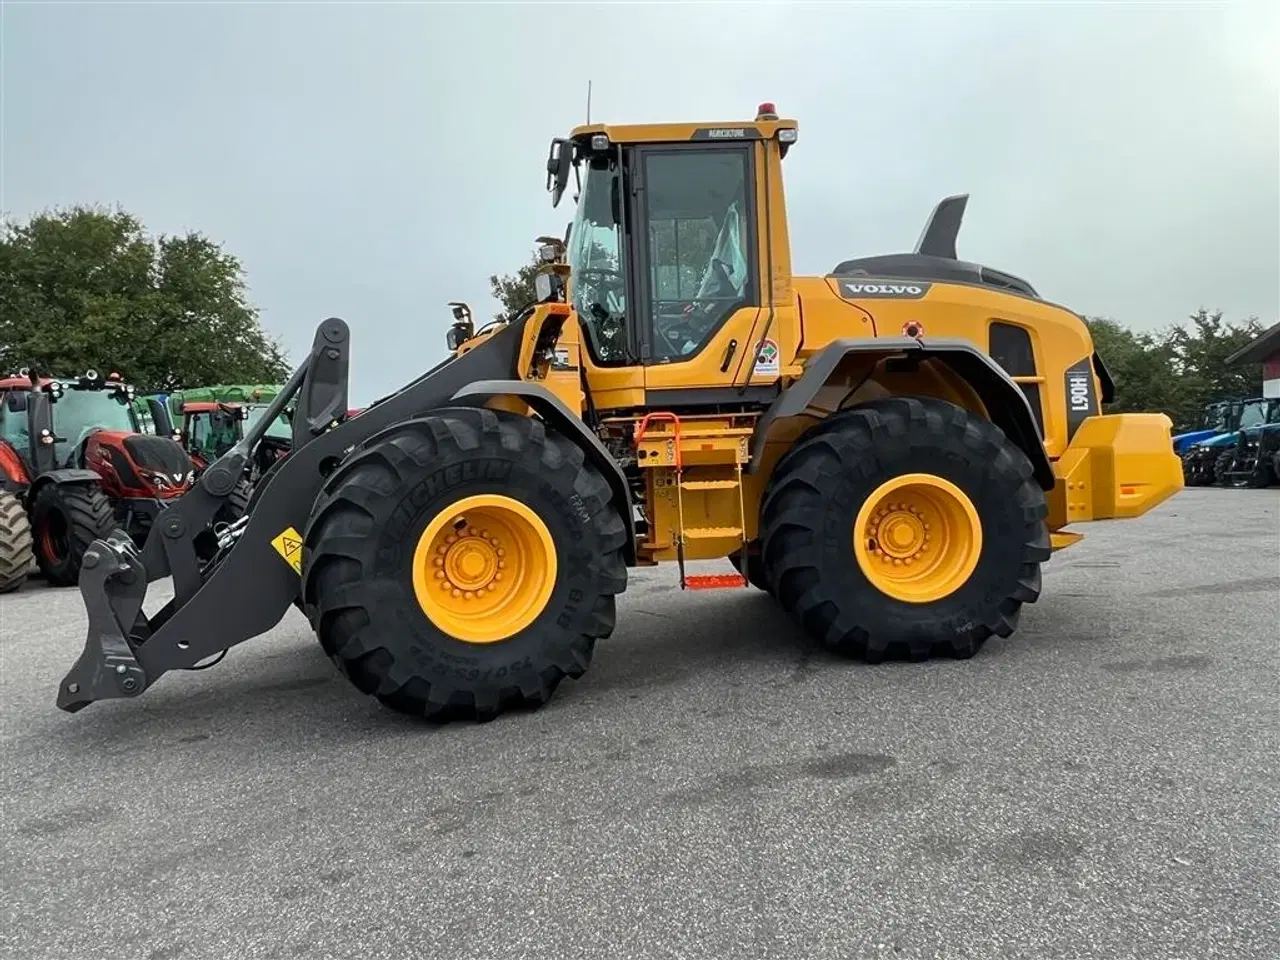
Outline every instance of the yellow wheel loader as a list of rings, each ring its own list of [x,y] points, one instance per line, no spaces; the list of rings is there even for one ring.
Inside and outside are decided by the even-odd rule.
[[[439,720],[494,717],[506,709],[545,704],[563,678],[585,675],[596,643],[610,635],[629,567],[675,562],[682,588],[764,588],[805,630],[832,650],[869,661],[973,655],[990,635],[1008,636],[1041,588],[1040,564],[1079,537],[1071,523],[1142,515],[1182,487],[1165,415],[1101,413],[1113,387],[1081,318],[1010,274],[958,259],[954,245],[966,199],[943,200],[911,253],[841,261],[825,276],[793,276],[782,168],[799,128],[764,104],[751,122],[583,126],[552,142],[546,173],[554,204],[575,178],[577,205],[565,247],[552,250],[537,281],[538,302],[478,336],[460,310],[446,361],[348,419],[349,326],[337,318],[319,324],[312,351],[255,427],[168,510],[139,551],[122,534],[92,543],[80,582],[90,621],[86,648],[59,688],[58,706],[72,712],[98,699],[137,696],[167,671],[194,668],[276,625],[292,603],[304,611],[327,654],[358,689],[398,711]],[[266,427],[293,400],[293,450],[259,480],[245,516],[219,528],[219,551],[204,563],[193,545],[235,487]],[[141,611],[147,582],[172,575],[175,598],[152,617]],[[722,575],[686,576],[686,561],[730,559]]]

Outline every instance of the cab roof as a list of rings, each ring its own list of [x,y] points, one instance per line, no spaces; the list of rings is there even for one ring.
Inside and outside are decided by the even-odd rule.
[[[43,387],[57,380],[63,384],[65,389],[73,389],[86,386],[93,389],[102,389],[128,386],[126,382],[119,378],[118,374],[112,374],[105,378],[100,378],[88,382],[83,376],[53,377],[41,376],[37,377],[37,388]],[[0,378],[0,390],[31,390],[31,381],[28,375],[12,375],[7,377]]]
[[[673,122],[645,124],[613,124],[601,123],[578,125],[571,130],[570,139],[579,140],[602,134],[614,143],[656,143],[713,140],[772,140],[781,129],[798,130],[797,120],[777,117],[775,105],[763,102],[758,108],[756,118],[750,121],[734,120],[719,122]]]
[[[27,390],[31,389],[31,382],[28,376],[12,376],[6,378],[0,379],[0,390],[12,390],[16,389]],[[41,387],[53,381],[52,378],[44,377],[39,377],[37,386]]]
[[[232,401],[187,401],[182,404],[182,411],[195,413],[202,412],[210,412],[222,408],[229,408],[234,409],[241,406],[240,402]]]

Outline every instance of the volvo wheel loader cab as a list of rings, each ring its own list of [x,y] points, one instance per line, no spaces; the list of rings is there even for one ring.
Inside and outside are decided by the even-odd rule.
[[[832,649],[868,660],[972,655],[987,637],[1012,633],[1022,605],[1038,598],[1041,563],[1079,537],[1070,523],[1143,514],[1182,486],[1167,416],[1100,412],[1113,387],[1080,318],[1013,275],[957,259],[954,245],[964,199],[943,201],[912,253],[842,262],[824,277],[793,276],[782,168],[798,129],[765,104],[752,122],[583,126],[553,143],[546,170],[554,202],[574,183],[577,204],[563,257],[552,257],[537,280],[539,302],[464,342],[451,332],[448,359],[346,421],[349,327],[336,318],[319,325],[311,354],[272,403],[296,402],[291,455],[262,477],[246,516],[223,532],[217,556],[200,565],[190,537],[218,511],[264,434],[260,425],[209,467],[141,551],[116,538],[96,543],[81,587],[91,619],[86,647],[58,691],[62,709],[141,692],[167,670],[190,668],[275,625],[292,603],[302,607],[328,655],[357,688],[399,711],[432,718],[490,718],[508,708],[544,704],[564,677],[581,677],[612,625],[628,567],[674,561],[682,588],[762,586],[810,633]],[[176,596],[156,617],[140,614],[146,582],[172,574]],[[721,576],[686,576],[685,561],[730,558]]]

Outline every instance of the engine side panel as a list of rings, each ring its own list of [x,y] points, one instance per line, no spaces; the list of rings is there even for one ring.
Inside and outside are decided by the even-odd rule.
[[[1051,459],[1060,456],[1083,419],[1100,413],[1103,387],[1094,365],[1092,340],[1082,319],[1066,308],[1039,299],[978,285],[939,281],[848,276],[832,276],[805,281],[804,334],[800,357],[806,362],[834,339],[860,335],[848,332],[850,309],[868,317],[866,324],[880,337],[913,337],[927,341],[962,340],[1006,365],[1008,361],[992,349],[992,328],[996,325],[1021,328],[1030,344],[1031,369],[1006,369],[1023,390],[1043,431],[1045,451]]]

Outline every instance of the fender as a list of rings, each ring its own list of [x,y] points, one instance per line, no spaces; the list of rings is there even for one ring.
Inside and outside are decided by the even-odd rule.
[[[630,567],[636,562],[634,520],[629,484],[623,471],[598,437],[549,390],[541,384],[517,380],[481,380],[463,386],[452,395],[452,401],[467,406],[483,406],[485,400],[498,396],[514,396],[525,402],[558,432],[578,445],[590,463],[599,470],[610,486],[628,537],[623,553]]]
[[[802,375],[773,402],[756,424],[751,441],[751,455],[745,472],[754,473],[762,458],[768,432],[775,421],[800,415],[846,357],[861,354],[878,354],[939,359],[971,385],[987,407],[993,421],[1029,458],[1037,481],[1043,490],[1052,490],[1056,481],[1052,466],[1044,449],[1042,436],[1025,396],[1009,375],[989,356],[967,341],[956,339],[923,340],[909,337],[884,337],[871,339],[841,339],[832,341],[808,362]]]
[[[50,484],[56,485],[91,484],[100,485],[102,479],[95,471],[79,468],[61,468],[46,472],[35,479],[30,488],[30,494],[33,498],[36,491]]]
[[[92,470],[77,468],[61,468],[46,472],[37,478],[37,483],[43,484],[51,482],[55,484],[100,483],[100,476]]]
[[[11,443],[5,440],[0,440],[0,491],[7,491],[15,493],[21,493],[26,490],[30,482],[28,471],[23,459]]]

